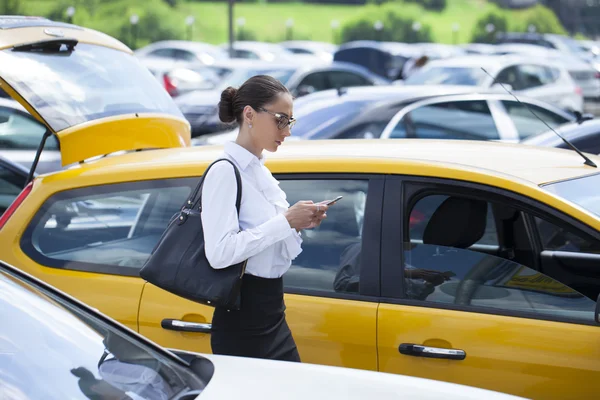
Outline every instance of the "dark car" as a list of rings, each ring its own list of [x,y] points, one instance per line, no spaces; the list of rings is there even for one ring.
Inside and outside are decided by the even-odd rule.
[[[543,132],[548,128],[540,121],[526,108],[525,104],[552,126],[556,126],[575,120],[575,116],[558,108],[543,102],[523,97],[519,101],[507,94],[480,92],[470,87],[410,86],[391,86],[393,87],[350,88],[342,93],[327,91],[300,98],[294,103],[294,114],[298,120],[291,134],[302,139],[361,138],[411,138],[493,140],[518,143],[522,138]]]
[[[583,152],[595,154],[600,154],[600,120],[595,119],[593,120],[588,120],[582,123],[573,122],[561,126],[555,129],[558,133]],[[523,144],[546,147],[551,147],[567,149],[570,148],[566,143],[557,136],[555,132],[550,130],[522,141]]]
[[[229,86],[238,87],[246,80],[252,76],[260,74],[270,75],[280,80],[290,91],[294,97],[300,97],[312,93],[334,88],[342,88],[358,86],[368,86],[385,84],[390,82],[375,75],[362,67],[346,63],[332,63],[327,65],[309,66],[285,64],[262,63],[254,61],[250,62],[239,63],[229,72],[218,72],[223,75],[223,79],[210,90],[195,90],[176,97],[175,101],[191,125],[193,136],[228,130],[232,126],[224,124],[219,120],[217,105],[220,99],[221,91]]]

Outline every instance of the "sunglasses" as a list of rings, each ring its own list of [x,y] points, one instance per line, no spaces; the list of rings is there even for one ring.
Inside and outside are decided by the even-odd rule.
[[[283,114],[270,111],[262,107],[257,109],[260,111],[265,112],[275,117],[277,124],[278,129],[282,130],[286,128],[288,126],[292,128],[296,122],[296,118],[290,118]]]

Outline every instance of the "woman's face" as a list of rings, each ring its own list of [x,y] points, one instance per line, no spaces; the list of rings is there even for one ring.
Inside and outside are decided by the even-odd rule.
[[[275,152],[285,139],[291,135],[291,129],[288,123],[293,116],[293,99],[289,93],[282,93],[272,102],[266,105],[261,109],[256,110],[252,123],[253,127],[250,132],[254,137],[255,143],[262,148],[270,152]]]

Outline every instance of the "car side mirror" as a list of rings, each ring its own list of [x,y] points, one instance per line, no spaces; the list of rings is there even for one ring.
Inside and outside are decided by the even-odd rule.
[[[307,85],[302,85],[297,88],[296,93],[298,97],[310,94],[314,92],[315,92],[315,88],[313,86]]]
[[[596,300],[596,308],[594,311],[594,319],[595,319],[597,324],[600,324],[600,294],[598,294],[598,298]]]

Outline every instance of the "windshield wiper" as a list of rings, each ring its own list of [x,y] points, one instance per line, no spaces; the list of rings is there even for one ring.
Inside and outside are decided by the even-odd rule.
[[[77,44],[78,44],[78,40],[74,39],[62,38],[58,38],[56,39],[51,39],[40,41],[33,43],[24,44],[15,46],[12,49],[12,51],[32,52],[60,52],[65,51],[72,52]]]
[[[569,141],[561,135],[545,121],[534,112],[526,103],[522,103],[512,92],[505,88],[503,84],[499,82],[490,74],[482,67],[481,68],[484,72],[493,79],[493,84],[498,83],[504,90],[515,98],[518,103],[526,107],[532,115],[533,115],[545,125],[550,130],[556,134],[567,146],[573,150],[578,154],[584,159],[584,164],[598,169],[597,165],[584,154]],[[579,120],[582,118],[578,117],[576,118]]]

